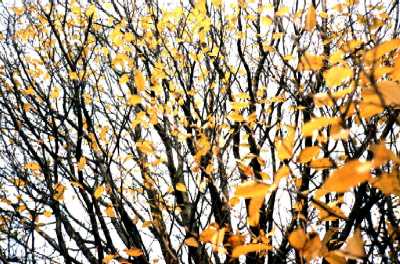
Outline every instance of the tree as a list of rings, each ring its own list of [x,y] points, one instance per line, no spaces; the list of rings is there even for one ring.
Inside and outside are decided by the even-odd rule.
[[[400,208],[399,147],[400,76],[399,1],[332,1],[223,1],[219,0],[173,1],[43,1],[35,0],[13,5],[5,1],[1,4],[0,99],[1,144],[0,260],[5,263],[189,263],[304,263],[312,261],[319,263],[397,263],[400,258],[399,231]]]

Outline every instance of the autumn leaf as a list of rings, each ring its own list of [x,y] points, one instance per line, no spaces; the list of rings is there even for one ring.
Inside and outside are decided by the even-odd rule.
[[[116,217],[115,212],[113,206],[110,205],[106,207],[105,212],[107,216],[111,218],[115,218]]]
[[[187,246],[192,247],[199,247],[199,244],[196,238],[192,237],[190,237],[186,239],[185,238],[184,242]]]
[[[312,31],[315,27],[317,23],[316,22],[316,11],[313,5],[311,5],[308,9],[306,16],[305,25],[305,27],[304,27],[306,31]]]
[[[141,249],[135,248],[127,248],[123,250],[125,251],[124,252],[128,255],[132,257],[138,257],[142,255],[143,255],[143,253]]]
[[[389,195],[394,194],[398,196],[400,196],[400,180],[398,175],[396,172],[386,173],[384,172],[378,177],[371,180],[370,181],[373,187],[374,187],[382,191],[385,195]]]
[[[104,185],[100,185],[95,189],[94,196],[96,199],[100,198],[105,190]]]
[[[65,186],[61,183],[57,183],[54,187],[54,193],[53,198],[58,201],[60,202],[64,200],[64,198]]]
[[[86,159],[83,155],[79,160],[78,165],[77,163],[77,167],[78,171],[81,171],[85,168],[86,164]]]
[[[389,40],[382,43],[381,44],[365,53],[364,57],[364,61],[367,63],[372,63],[391,51],[400,47],[400,39],[391,39],[393,40]]]
[[[363,182],[367,181],[372,178],[370,171],[372,167],[371,162],[365,162],[357,160],[353,160],[348,162],[343,166],[335,170],[328,178],[324,183],[321,188],[322,192],[344,192],[348,191],[352,188]]]
[[[314,131],[317,131],[325,127],[331,125],[338,124],[340,123],[340,119],[335,117],[318,117],[311,119],[309,122],[305,123],[302,129],[302,132],[303,136],[312,136]]]
[[[310,161],[316,157],[320,152],[321,151],[319,147],[317,146],[313,146],[311,147],[307,147],[302,150],[299,155],[297,161],[301,163],[306,163]]]
[[[127,105],[130,106],[134,106],[141,103],[142,101],[142,97],[138,95],[130,95],[128,99]]]
[[[301,71],[319,71],[324,65],[324,60],[323,56],[316,55],[306,52],[305,53],[301,58],[298,65],[298,70]]]
[[[259,197],[255,197],[250,200],[248,211],[248,221],[247,221],[250,226],[256,226],[259,224],[260,210],[261,207],[264,202],[264,196],[257,196]]]
[[[335,66],[324,72],[324,78],[327,86],[331,88],[341,85],[345,81],[351,79],[353,75],[353,71],[348,67],[340,66]]]
[[[37,171],[41,169],[40,165],[38,164],[40,163],[34,162],[29,162],[25,164],[24,167],[26,169],[32,170],[33,171]]]
[[[288,14],[289,12],[289,8],[286,6],[282,6],[282,7],[278,9],[278,11],[274,14],[277,16],[284,16]]]
[[[180,191],[181,192],[185,192],[187,191],[186,186],[185,184],[180,182],[181,183],[177,183],[176,186],[176,190]]]
[[[361,230],[357,227],[354,231],[353,235],[346,240],[346,246],[343,250],[339,251],[345,256],[348,258],[353,259],[358,259],[362,258],[366,255],[364,247],[364,241],[361,234]]]
[[[232,256],[233,258],[237,258],[241,256],[242,255],[246,255],[251,252],[257,252],[269,250],[271,249],[271,247],[270,245],[258,243],[259,244],[249,244],[236,246],[232,251]]]
[[[288,238],[290,245],[294,248],[298,250],[302,249],[304,246],[307,240],[306,234],[304,230],[302,228],[298,228],[291,233],[290,234]]]
[[[137,88],[138,92],[143,91],[144,91],[145,85],[145,79],[142,73],[143,72],[141,72],[137,70],[136,72],[135,70],[135,74],[134,78],[135,84]]]
[[[249,181],[242,183],[237,186],[234,196],[238,197],[247,198],[251,198],[260,196],[264,196],[268,193],[270,189],[270,185],[263,183],[255,181]]]

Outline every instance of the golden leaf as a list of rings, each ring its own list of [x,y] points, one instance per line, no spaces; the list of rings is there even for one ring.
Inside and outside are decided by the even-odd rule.
[[[306,16],[305,25],[305,30],[308,31],[312,31],[315,27],[317,23],[316,18],[316,11],[313,5],[311,5],[308,9]]]
[[[372,63],[377,60],[381,58],[381,57],[395,49],[397,49],[400,45],[400,39],[391,39],[393,40],[389,40],[382,43],[381,44],[365,53],[364,57],[364,61],[367,63]]]
[[[338,124],[340,123],[340,119],[335,117],[318,117],[312,119],[303,125],[302,132],[303,136],[312,136],[314,131],[316,131],[330,125]]]
[[[62,183],[57,183],[54,188],[54,193],[53,198],[58,201],[63,201],[64,197],[65,187]]]
[[[176,190],[180,191],[181,192],[185,192],[187,191],[186,187],[187,186],[183,183],[180,182],[176,184]]]
[[[305,244],[303,248],[301,250],[301,255],[306,259],[308,263],[313,259],[319,256],[320,256],[321,251],[322,247],[322,243],[318,234],[314,232],[309,234]]]
[[[311,147],[307,147],[303,149],[300,153],[298,158],[297,161],[301,163],[306,163],[310,161],[316,157],[320,152],[320,148],[317,146],[313,146]]]
[[[289,8],[286,6],[282,6],[282,7],[278,9],[278,11],[274,14],[277,16],[284,16],[288,14],[289,12]]]
[[[104,185],[101,185],[97,187],[94,194],[94,197],[97,199],[103,194],[104,190],[105,190]]]
[[[142,99],[142,97],[138,95],[130,95],[128,99],[127,105],[130,106],[134,106],[141,103]]]
[[[107,205],[105,212],[107,216],[111,218],[115,218],[116,217],[115,212],[113,208],[113,206],[109,205],[108,207]]]
[[[384,173],[379,177],[372,180],[371,179],[372,186],[382,191],[385,195],[389,195],[394,194],[400,196],[400,180],[396,172],[391,172],[393,173]]]
[[[137,88],[137,89],[139,92],[144,90],[145,86],[145,79],[142,73],[143,72],[141,72],[137,70],[135,73],[134,80],[135,80],[135,84]]]
[[[262,183],[255,181],[246,181],[246,182],[239,184],[236,189],[234,196],[239,197],[247,198],[251,198],[259,196],[265,196],[270,189],[270,185],[268,184]]]
[[[346,241],[346,245],[345,249],[341,251],[346,257],[354,259],[363,258],[366,254],[365,252],[363,239],[361,234],[361,230],[357,227],[354,231],[353,236],[349,237]]]
[[[79,171],[81,171],[85,168],[86,164],[86,158],[83,156],[82,156],[79,161],[77,165],[78,172]]]
[[[298,65],[298,70],[301,71],[319,71],[324,65],[324,58],[321,56],[310,54],[312,53],[305,52],[305,53],[301,58]]]
[[[143,253],[141,249],[137,248],[133,247],[135,248],[131,248],[127,249],[129,248],[124,249],[124,252],[128,255],[132,257],[137,257],[143,255]]]
[[[34,171],[40,170],[41,168],[39,164],[40,163],[34,162],[29,162],[25,164],[24,167],[26,169],[28,169]]]
[[[350,68],[341,66],[335,66],[329,69],[330,70],[325,71],[323,75],[327,86],[333,88],[333,87],[341,85],[345,80],[350,79],[351,79],[353,75],[353,72]]]
[[[248,211],[248,224],[251,226],[256,226],[259,224],[260,210],[261,207],[264,201],[264,196],[259,196],[251,199],[249,204]]]
[[[267,244],[266,244],[256,243],[258,244],[253,244],[241,245],[234,247],[233,251],[232,252],[232,256],[233,258],[237,258],[241,256],[241,255],[245,255],[251,252],[257,252],[261,251],[270,250],[271,248],[271,246]]]
[[[334,171],[324,183],[321,189],[327,192],[345,192],[356,186],[361,183],[368,180],[372,177],[370,173],[371,166],[371,162],[364,162],[356,160],[348,162],[340,168]]]
[[[302,249],[305,245],[307,240],[306,234],[303,228],[298,228],[291,233],[288,238],[290,245],[294,248],[298,250]]]
[[[185,238],[184,242],[187,246],[192,247],[199,247],[199,244],[196,238],[194,237],[190,237],[186,239]]]

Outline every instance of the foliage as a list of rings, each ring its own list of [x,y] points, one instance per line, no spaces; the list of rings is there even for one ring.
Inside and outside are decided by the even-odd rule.
[[[240,263],[356,263],[397,263],[400,258],[399,230],[400,208],[399,146],[400,74],[399,2],[394,0],[282,1],[278,0],[226,1],[217,0],[163,1],[153,0],[55,1],[35,0],[1,4],[0,67],[0,169],[0,259],[5,263]]]

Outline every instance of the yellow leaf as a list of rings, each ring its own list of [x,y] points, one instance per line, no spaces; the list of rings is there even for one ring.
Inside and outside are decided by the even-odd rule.
[[[345,54],[342,50],[338,49],[338,50],[334,52],[334,53],[330,55],[329,59],[329,63],[332,64],[332,65],[342,61],[343,58]]]
[[[135,73],[135,74],[134,78],[137,89],[139,92],[144,90],[145,86],[145,79],[142,73],[143,72],[141,72],[137,70]]]
[[[225,250],[221,247],[223,242],[225,234],[225,228],[221,228],[220,230],[218,224],[214,223],[213,223],[209,225],[208,225],[205,230],[204,229],[200,236],[199,240],[203,242],[210,243],[213,245],[213,250],[215,251],[219,251],[223,252]]]
[[[315,28],[316,24],[316,11],[313,5],[311,5],[308,9],[308,11],[306,15],[305,26],[305,30],[307,31],[311,31]]]
[[[69,75],[71,80],[78,80],[78,74],[75,72],[70,72]]]
[[[320,205],[316,203],[312,203],[315,208],[318,209],[319,213],[319,219],[322,221],[334,221],[338,219],[339,216],[341,219],[345,219],[347,218],[343,211],[337,206],[333,203],[326,204],[322,202],[318,202],[326,207],[320,206]]]
[[[274,180],[274,185],[277,186],[279,185],[280,180],[286,177],[290,174],[290,170],[288,166],[284,165],[283,166],[279,168],[275,175]]]
[[[362,95],[362,100],[360,104],[360,116],[364,118],[368,118],[380,113],[383,112],[384,108],[383,107],[381,98],[374,91],[370,89],[364,89],[362,92],[361,97]]]
[[[389,149],[387,149],[384,142],[383,141],[378,144],[371,146],[370,150],[374,153],[372,162],[374,168],[379,167],[385,164],[387,161],[392,160],[396,162],[396,163],[400,163],[400,159]]]
[[[26,209],[27,208],[26,205],[22,204],[18,206],[17,211],[20,213],[24,212]]]
[[[149,155],[153,153],[154,151],[153,146],[151,141],[147,140],[141,140],[143,141],[139,141],[136,143],[136,147],[142,152],[147,155]]]
[[[310,263],[311,260],[315,258],[320,256],[322,245],[319,235],[317,233],[313,232],[308,235],[308,238],[304,246],[301,251],[301,255],[307,260],[307,263]]]
[[[289,146],[285,145],[281,140],[277,142],[276,147],[278,155],[278,158],[282,161],[286,159],[290,159],[292,155],[292,150],[291,146]]]
[[[332,117],[333,118],[325,117],[317,117],[319,118],[314,118],[309,121],[303,126],[302,131],[303,136],[312,136],[314,131],[316,131],[330,125],[339,124],[341,119]]]
[[[306,163],[310,161],[316,157],[320,152],[320,148],[317,146],[313,146],[311,147],[307,147],[305,148],[301,151],[297,160],[301,163]]]
[[[270,17],[266,16],[262,16],[260,20],[261,25],[266,26],[268,26],[272,24],[273,22],[273,21]]]
[[[228,116],[228,118],[234,121],[235,122],[242,122],[244,121],[244,117],[239,113],[235,111],[232,111]]]
[[[286,6],[282,6],[282,7],[278,9],[278,11],[274,14],[277,16],[284,16],[289,13],[289,8]]]
[[[238,247],[236,246],[243,245],[245,243],[245,239],[244,236],[240,235],[231,235],[228,239],[228,243],[233,247]]]
[[[97,187],[94,194],[94,197],[97,199],[103,194],[104,190],[105,190],[104,185],[101,185]]]
[[[115,255],[109,254],[105,256],[104,257],[102,261],[104,264],[108,264],[117,256]]]
[[[257,196],[259,197],[255,197],[250,200],[248,211],[248,224],[251,226],[257,226],[259,223],[260,209],[264,201],[264,196]]]
[[[96,6],[93,4],[91,4],[86,10],[86,16],[90,16],[95,15],[96,10]]]
[[[138,95],[130,95],[128,99],[127,105],[130,106],[134,106],[141,103],[142,99],[142,97]]]
[[[385,195],[389,195],[394,194],[400,196],[400,180],[396,172],[391,172],[393,173],[382,173],[380,177],[371,180],[372,186],[382,191]]]
[[[366,255],[364,247],[364,244],[360,229],[356,228],[353,235],[346,240],[346,246],[344,250],[342,252],[349,258],[355,259],[362,258]]]
[[[179,183],[176,184],[176,190],[177,190],[181,192],[185,192],[187,191],[186,187],[184,183],[179,182]]]
[[[291,246],[296,249],[299,250],[303,248],[305,246],[307,239],[305,231],[301,228],[295,230],[289,235],[288,239]]]
[[[44,211],[43,215],[47,217],[51,217],[52,216],[52,212],[49,210],[45,210],[47,211]]]
[[[263,183],[262,183],[255,181],[248,181],[238,185],[236,189],[235,194],[234,196],[239,197],[247,198],[251,198],[259,196],[265,196],[270,189],[270,185]]]
[[[151,221],[144,221],[142,227],[143,228],[147,228],[153,225],[153,222]]]
[[[301,58],[298,65],[298,70],[301,71],[319,71],[324,65],[324,61],[323,63],[324,58],[321,56],[310,54],[312,53],[305,52],[305,53]]]
[[[331,251],[327,253],[324,258],[330,264],[345,264],[347,263],[345,258],[337,253],[337,251]]]
[[[382,81],[378,83],[378,88],[377,92],[378,96],[381,96],[386,106],[387,105],[400,106],[400,86],[397,82],[391,81]]]
[[[320,158],[322,159],[311,160],[310,165],[311,168],[314,169],[324,169],[329,168],[333,166],[332,161],[328,158]]]
[[[120,77],[119,82],[122,86],[123,85],[126,84],[129,80],[129,76],[128,74],[124,74]]]
[[[199,247],[199,244],[196,238],[194,237],[190,237],[186,239],[185,238],[184,242],[187,246],[192,247]]]
[[[395,49],[399,48],[400,44],[400,39],[394,39],[383,42],[382,44],[381,44],[365,53],[364,57],[364,61],[367,63],[372,63],[377,60],[381,58],[381,57]]]
[[[27,163],[26,163],[24,167],[26,168],[24,169],[29,169],[33,171],[37,171],[41,169],[41,168],[39,164],[40,163],[34,162],[29,162]]]
[[[256,243],[258,244],[253,244],[241,245],[234,247],[234,249],[232,251],[232,256],[233,258],[237,258],[241,256],[241,255],[245,255],[251,252],[257,252],[261,251],[270,250],[271,248],[271,246],[267,244],[266,244]]]
[[[231,108],[236,111],[239,111],[249,106],[249,102],[247,101],[243,102],[231,102],[230,105],[231,103]]]
[[[348,162],[343,166],[332,173],[324,183],[321,189],[327,192],[345,192],[356,186],[361,183],[368,180],[372,177],[370,173],[371,166],[371,162],[363,162],[358,160],[354,160]]]
[[[128,255],[132,257],[137,257],[143,255],[143,253],[141,249],[137,248],[133,247],[135,248],[131,248],[127,249],[129,248],[124,249],[124,252]]]
[[[116,217],[115,212],[113,208],[113,206],[109,205],[108,207],[107,205],[105,212],[107,216],[111,218],[115,218]]]
[[[50,98],[55,99],[57,99],[60,95],[60,89],[57,87],[56,87],[51,91],[50,96]]]
[[[327,86],[331,88],[341,85],[345,80],[352,78],[353,74],[353,72],[350,68],[342,66],[335,66],[329,69],[330,70],[325,71],[323,75]]]
[[[86,158],[83,156],[82,156],[79,161],[77,165],[78,171],[81,171],[85,168],[86,164]]]
[[[62,183],[57,183],[54,188],[54,193],[53,198],[58,201],[63,201],[64,197],[65,187]]]

